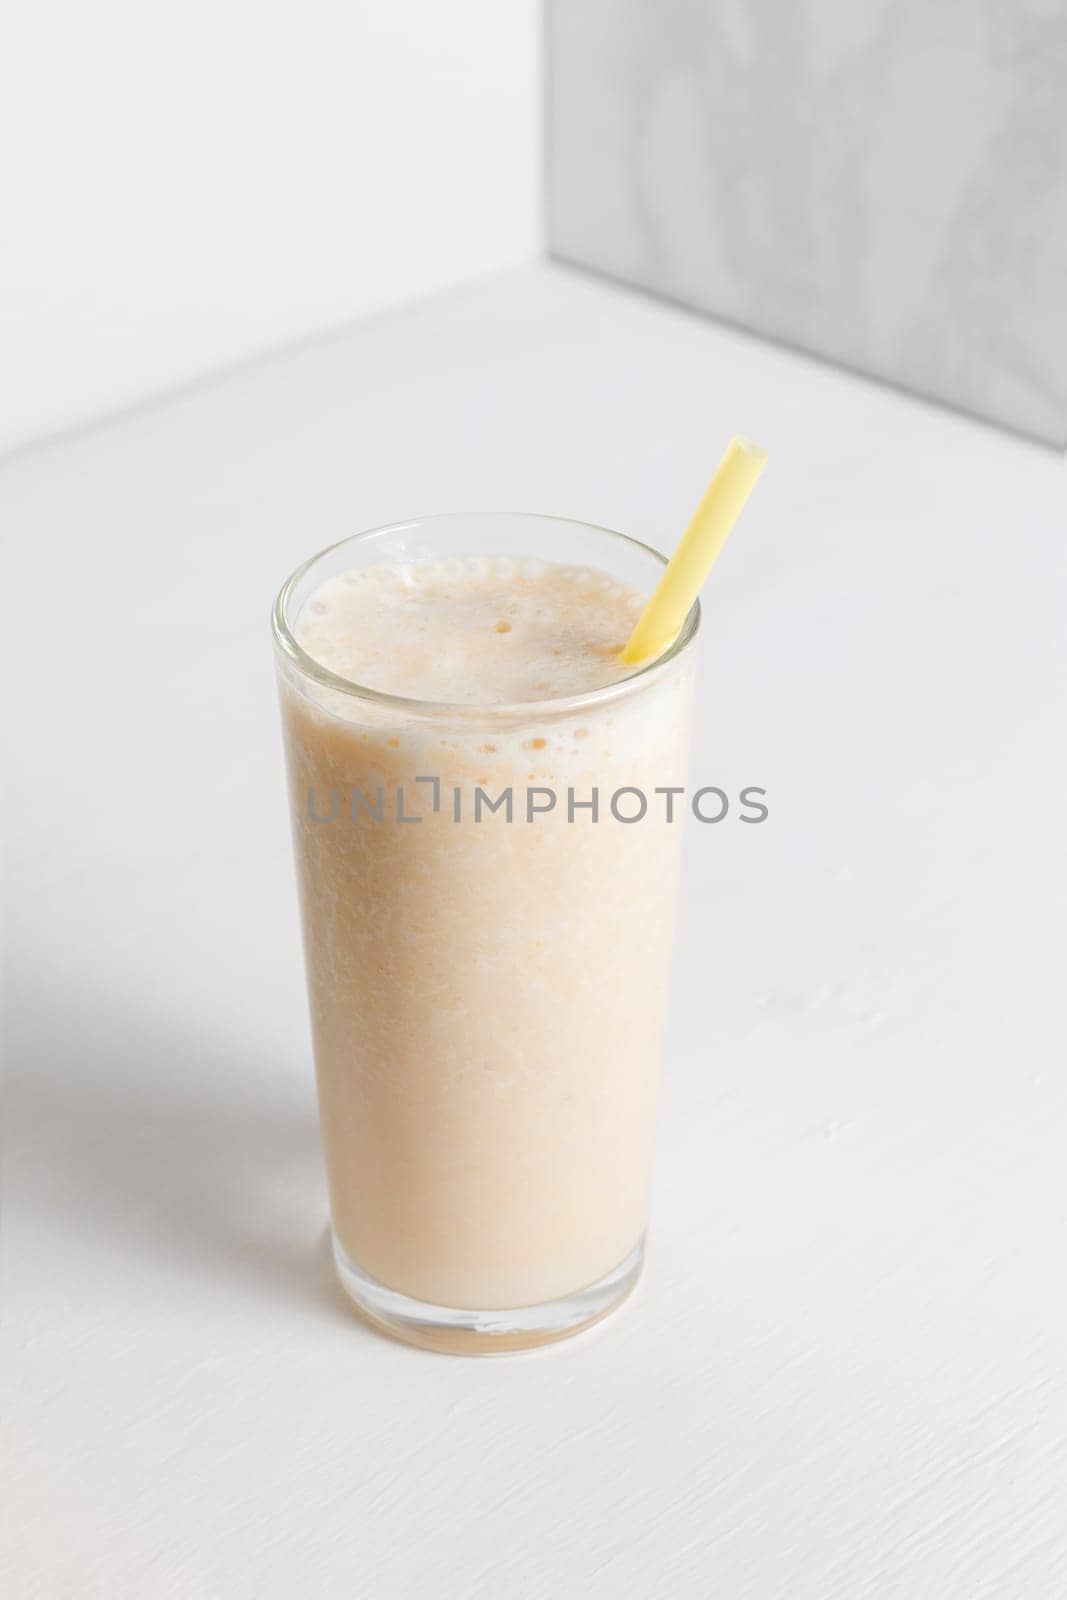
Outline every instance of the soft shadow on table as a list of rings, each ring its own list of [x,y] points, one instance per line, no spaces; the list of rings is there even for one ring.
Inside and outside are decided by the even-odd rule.
[[[324,1224],[326,1200],[311,1079],[276,1059],[238,1060],[228,1045],[167,1018],[132,1009],[121,998],[54,987],[39,969],[11,986],[8,1013],[10,1048],[7,1090],[8,1172],[14,1211],[30,1210],[50,1231],[63,1230],[66,1249],[107,1246],[130,1268],[173,1273],[176,1288],[210,1279],[243,1297],[255,1296],[291,1306],[300,1300],[320,1315],[346,1319],[352,1331],[378,1338],[355,1314],[334,1276]]]

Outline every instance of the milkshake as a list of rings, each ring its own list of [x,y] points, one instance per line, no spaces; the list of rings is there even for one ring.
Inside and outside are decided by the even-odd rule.
[[[623,667],[618,656],[660,571],[661,557],[617,535],[547,518],[442,518],[351,539],[300,570],[280,595],[275,628],[315,1055],[335,1254],[342,1282],[366,1314],[403,1336],[443,1348],[508,1349],[563,1336],[610,1310],[637,1278],[645,1228],[682,829],[662,791],[685,786],[695,611],[675,644],[650,668]]]

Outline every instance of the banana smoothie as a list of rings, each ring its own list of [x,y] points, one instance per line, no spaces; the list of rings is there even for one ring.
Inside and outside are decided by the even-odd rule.
[[[409,560],[403,539],[385,560],[351,540],[352,565],[336,554],[321,574],[309,563],[298,594],[290,583],[278,662],[319,1098],[335,1250],[342,1281],[371,1316],[423,1330],[438,1320],[521,1344],[561,1336],[612,1308],[637,1276],[646,1220],[682,826],[661,791],[685,785],[693,656],[686,639],[646,671],[623,666],[618,656],[655,581],[658,559],[649,551],[640,586],[594,564],[620,536],[580,528],[574,562],[489,553],[435,556],[425,538]],[[541,1319],[518,1310],[558,1307]]]

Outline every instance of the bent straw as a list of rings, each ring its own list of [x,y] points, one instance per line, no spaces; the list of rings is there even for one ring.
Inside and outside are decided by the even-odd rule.
[[[675,639],[767,461],[767,452],[743,437],[732,438],[708,487],[646,607],[639,618],[620,658],[623,663],[635,664],[658,655]]]

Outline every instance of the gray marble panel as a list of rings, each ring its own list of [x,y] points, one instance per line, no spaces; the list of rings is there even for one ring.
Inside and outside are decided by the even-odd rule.
[[[1067,0],[548,0],[549,242],[552,253],[1050,442],[1067,443]]]

